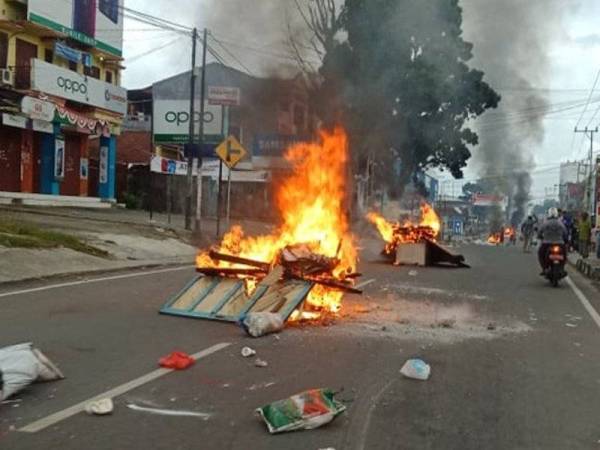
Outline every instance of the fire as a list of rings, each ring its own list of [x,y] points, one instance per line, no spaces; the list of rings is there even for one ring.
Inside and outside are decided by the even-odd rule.
[[[502,240],[500,234],[498,233],[494,233],[496,234],[492,234],[488,237],[487,242],[490,244],[496,245],[501,243]]]
[[[375,224],[378,230],[385,242],[392,242],[394,239],[394,227],[399,224],[390,223],[382,216],[374,212],[367,213],[367,218],[371,223]]]
[[[218,249],[219,252],[265,262],[273,263],[282,249],[289,245],[304,243],[314,252],[329,257],[336,257],[340,260],[333,272],[335,277],[342,279],[347,272],[354,272],[356,268],[357,254],[354,237],[350,232],[344,205],[346,192],[346,175],[348,156],[347,136],[343,130],[339,128],[331,133],[324,131],[320,133],[320,142],[294,145],[287,150],[285,157],[292,164],[293,172],[277,189],[275,198],[282,223],[275,232],[269,235],[251,237],[245,236],[242,226],[234,226],[224,237]],[[341,308],[342,292],[316,284],[307,298],[307,304],[314,309],[336,312]],[[236,265],[220,261],[216,264],[206,252],[200,252],[196,262],[198,267],[236,267]]]
[[[405,221],[402,225],[398,222],[390,222],[380,215],[373,212],[367,214],[367,219],[374,224],[375,224],[380,234],[386,243],[384,253],[389,254],[395,251],[397,245],[403,243],[418,242],[424,239],[435,240],[439,234],[441,227],[441,222],[439,217],[433,208],[428,203],[423,203],[420,208],[421,212],[421,217],[420,222],[416,224],[410,221]]]
[[[438,235],[441,229],[441,222],[439,217],[433,208],[427,203],[423,203],[421,206],[421,213],[422,217],[421,221],[419,225],[423,227],[430,227],[434,232],[436,237]]]

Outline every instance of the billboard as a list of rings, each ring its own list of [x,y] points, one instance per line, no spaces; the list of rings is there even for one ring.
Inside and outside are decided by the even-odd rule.
[[[37,24],[65,34],[70,38],[118,56],[122,56],[123,30],[123,0],[63,0],[59,1],[39,0],[28,0],[28,20]]]
[[[189,139],[189,112],[190,104],[189,100],[164,100],[156,99],[153,105],[153,121],[154,139],[155,143],[187,143]],[[223,139],[222,134],[222,127],[223,119],[221,106],[211,105],[205,100],[204,123],[204,142],[219,142]],[[194,119],[196,137],[199,133],[200,113],[200,102],[196,101]]]

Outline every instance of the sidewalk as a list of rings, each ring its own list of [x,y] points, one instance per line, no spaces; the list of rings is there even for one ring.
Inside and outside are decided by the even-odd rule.
[[[74,236],[85,243],[108,253],[108,257],[99,257],[62,247],[49,249],[42,248],[0,247],[0,283],[12,282],[63,275],[89,273],[130,268],[180,264],[193,264],[199,247],[209,246],[216,241],[216,221],[206,220],[202,222],[202,238],[198,246],[191,232],[184,229],[184,216],[172,216],[170,224],[165,214],[154,215],[152,222],[147,212],[116,208],[107,210],[30,207],[0,208],[0,218]],[[258,222],[243,222],[244,229],[250,234],[263,233],[269,230],[270,225]],[[222,225],[222,233],[228,230]]]

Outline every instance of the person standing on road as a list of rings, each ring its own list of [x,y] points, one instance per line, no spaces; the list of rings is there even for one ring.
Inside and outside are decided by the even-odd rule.
[[[589,255],[589,251],[591,239],[591,222],[587,212],[583,212],[581,215],[581,218],[579,226],[579,252],[581,256],[585,259],[587,259]]]
[[[538,257],[539,263],[542,269],[541,276],[545,276],[545,257],[549,247],[553,245],[559,245],[566,246],[568,235],[567,230],[559,216],[558,208],[552,208],[548,209],[547,218],[541,226],[538,233],[538,236],[541,241],[538,251]]]
[[[521,226],[521,231],[524,243],[523,246],[523,250],[525,253],[529,252],[530,247],[535,223],[532,216],[530,214]]]

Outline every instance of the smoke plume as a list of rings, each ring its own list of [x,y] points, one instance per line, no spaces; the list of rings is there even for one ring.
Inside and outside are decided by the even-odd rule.
[[[560,0],[504,0],[500,1],[474,0],[460,0],[463,11],[465,38],[474,44],[474,54],[473,65],[485,71],[487,81],[501,94],[502,100],[497,110],[488,112],[475,124],[481,141],[473,153],[480,176],[492,181],[498,193],[507,196],[512,210],[507,211],[507,218],[515,224],[521,222],[526,211],[531,185],[531,172],[534,167],[533,154],[542,143],[544,138],[543,112],[550,103],[544,91],[538,88],[548,86],[550,69],[549,48],[556,39],[562,37],[561,18],[564,14],[565,4]]]

